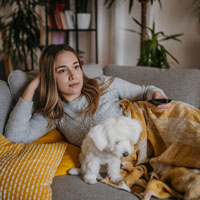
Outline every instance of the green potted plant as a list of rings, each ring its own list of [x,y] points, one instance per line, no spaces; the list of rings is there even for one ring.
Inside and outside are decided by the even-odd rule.
[[[138,1],[141,5],[141,25],[140,42],[140,51],[142,48],[142,44],[145,40],[146,38],[146,31],[147,33],[146,26],[147,11],[147,7],[148,3],[151,3],[151,6],[154,2],[158,1],[160,6],[161,7],[162,7],[161,2],[161,0],[138,0]],[[116,1],[114,0],[105,0],[104,3],[106,6],[108,3],[108,7],[106,8],[110,8],[113,4]],[[130,14],[134,4],[134,0],[129,0],[129,14]]]
[[[88,12],[88,0],[79,0],[75,1],[77,2],[76,9],[77,7],[77,25],[78,29],[88,29],[90,25],[91,17],[91,13]]]
[[[155,22],[153,22],[153,24],[152,28],[148,27],[146,27],[147,31],[146,34],[146,38],[142,45],[140,57],[138,61],[137,66],[145,66],[161,68],[170,68],[170,65],[167,58],[167,55],[171,57],[177,64],[178,62],[178,60],[169,52],[167,50],[161,43],[164,41],[171,40],[181,41],[178,37],[182,36],[184,34],[175,34],[167,36],[162,31],[158,32],[155,31]],[[132,18],[136,24],[137,23],[140,27],[141,26],[143,25],[136,20],[137,19]],[[125,29],[127,30],[136,33],[140,35],[140,33],[136,31],[129,29]]]
[[[9,4],[12,9],[10,13],[1,17],[2,22],[4,27],[7,39],[8,45],[8,54],[12,56],[13,61],[16,65],[23,64],[25,67],[25,71],[30,70],[30,67],[28,67],[28,61],[31,60],[31,71],[34,69],[34,65],[37,61],[36,50],[39,46],[40,40],[39,17],[35,11],[35,6],[41,1],[37,0],[20,0],[16,1],[12,0],[3,0],[0,4],[2,8]]]
[[[133,30],[127,29],[126,30],[134,32],[140,35],[140,57],[138,61],[137,66],[149,66],[161,68],[170,68],[170,66],[167,59],[167,55],[169,55],[178,64],[178,60],[166,50],[166,49],[161,43],[166,40],[174,40],[181,41],[177,38],[183,34],[176,34],[168,36],[167,36],[162,32],[155,32],[155,24],[153,21],[153,27],[151,28],[146,25],[147,4],[150,2],[152,4],[156,1],[158,1],[160,5],[162,8],[161,1],[162,0],[138,0],[139,3],[141,3],[141,23],[135,19],[133,18],[134,21],[140,26],[141,30],[141,32],[137,32]],[[112,6],[115,1],[116,0],[105,0],[104,2],[105,6],[107,4],[109,9]],[[129,14],[131,11],[133,6],[134,0],[129,0]],[[196,0],[194,1],[198,1],[200,0]]]

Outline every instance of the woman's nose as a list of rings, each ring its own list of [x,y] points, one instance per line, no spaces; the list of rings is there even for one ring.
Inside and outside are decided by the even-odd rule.
[[[69,71],[69,79],[72,80],[76,77],[76,75],[74,71],[70,70]]]

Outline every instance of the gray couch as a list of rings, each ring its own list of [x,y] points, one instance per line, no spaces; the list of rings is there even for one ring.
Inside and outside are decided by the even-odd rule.
[[[174,100],[183,101],[199,108],[200,108],[200,70],[196,69],[168,70],[145,67],[122,66],[112,65],[108,65],[103,69],[98,65],[92,64],[83,67],[83,69],[89,77],[95,77],[103,74],[118,77],[140,85],[154,85],[164,90],[168,97]],[[53,196],[53,200],[108,200],[112,199],[117,200],[132,200],[139,199],[134,195],[125,191],[117,189],[101,183],[98,183],[91,185],[84,183],[80,177],[66,175],[64,176],[54,177],[52,186]],[[11,109],[21,94],[27,84],[35,75],[35,73],[28,73],[28,75],[20,71],[15,71],[10,74],[8,81],[8,85],[5,81],[0,81],[0,132],[3,131],[6,120]]]

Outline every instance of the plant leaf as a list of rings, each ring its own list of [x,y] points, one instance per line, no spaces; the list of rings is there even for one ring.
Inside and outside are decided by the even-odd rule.
[[[130,29],[124,29],[124,30],[132,32],[137,34],[140,35],[140,32]]]
[[[182,33],[180,34],[176,34],[168,36],[167,36],[159,41],[164,41],[172,39],[180,42],[182,41],[176,37],[179,37],[183,35]]]
[[[134,0],[129,0],[129,14],[130,14],[133,6]]]

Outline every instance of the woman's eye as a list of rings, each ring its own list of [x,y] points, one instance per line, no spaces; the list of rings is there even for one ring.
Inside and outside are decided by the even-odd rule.
[[[73,68],[77,69],[81,66],[77,65]]]
[[[60,72],[58,73],[63,73],[67,70],[64,69],[62,69],[58,71]]]

